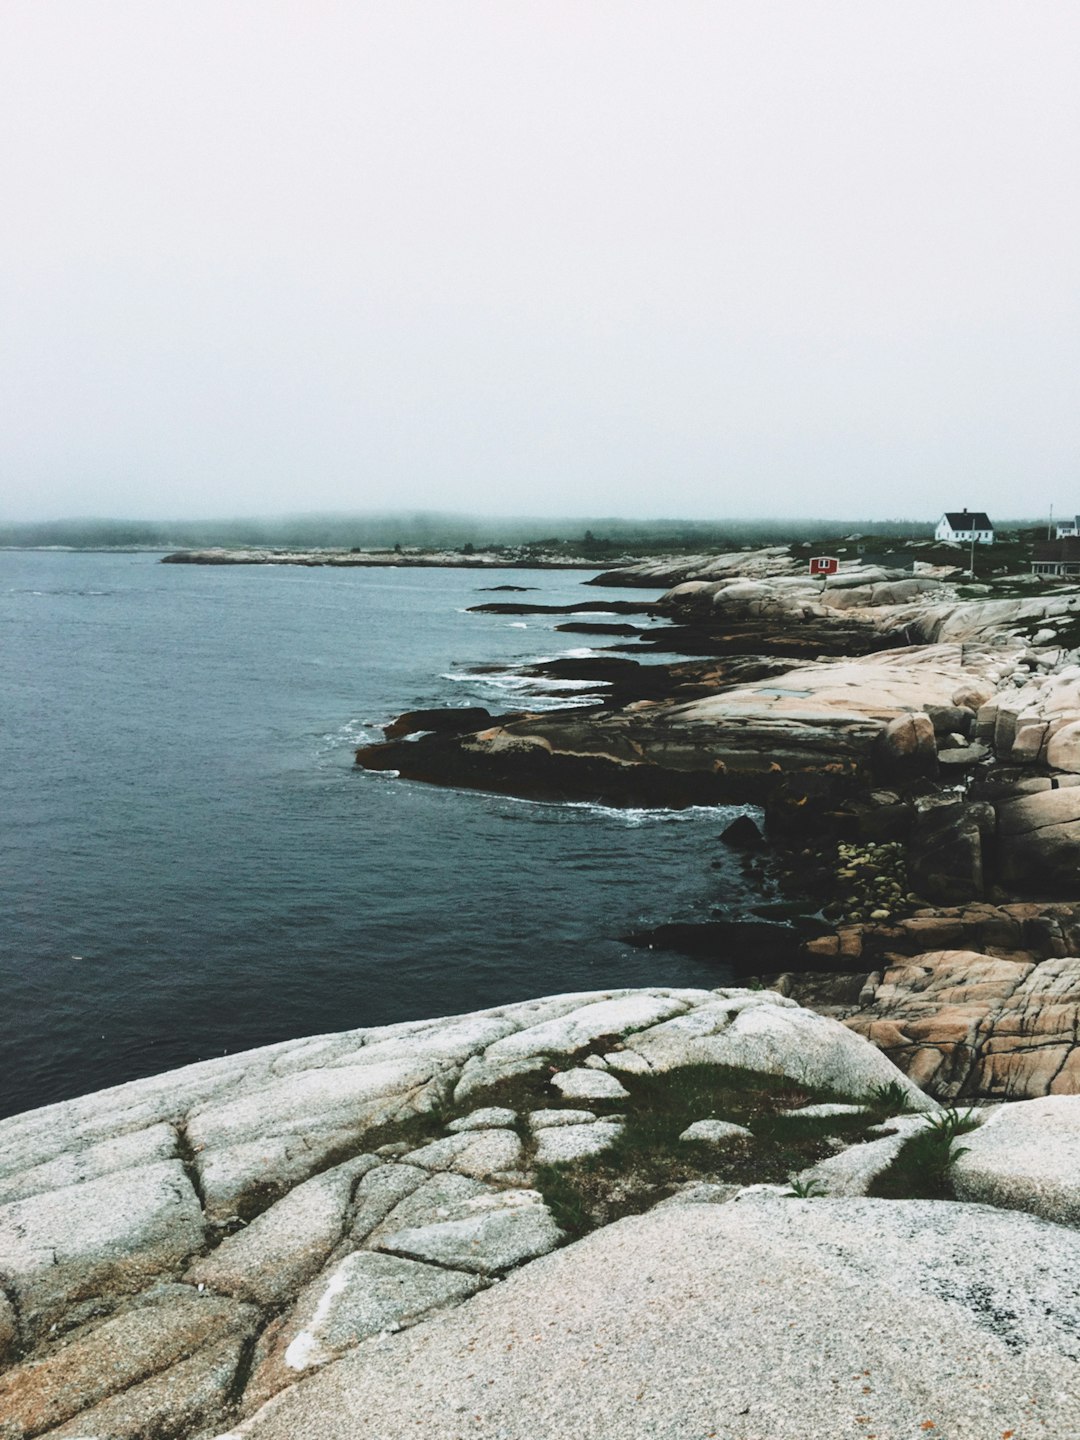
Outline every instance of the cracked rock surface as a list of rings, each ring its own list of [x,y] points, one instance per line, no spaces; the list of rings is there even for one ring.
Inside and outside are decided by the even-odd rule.
[[[536,1183],[536,1172],[597,1163],[634,1125],[634,1086],[674,1084],[683,1066],[719,1065],[775,1077],[780,1086],[857,1097],[888,1088],[916,1112],[935,1105],[877,1049],[842,1025],[769,991],[654,989],[551,997],[471,1015],[314,1037],[197,1065],[0,1121],[0,1439],[203,1440],[285,1415],[361,1353],[374,1376],[385,1347],[457,1324],[486,1326],[506,1294],[534,1273],[567,1277],[594,1239],[574,1241]],[[753,1193],[727,1183],[681,1184],[684,1203],[662,1206],[674,1233],[687,1217]],[[315,1409],[280,1434],[332,1434]],[[572,1099],[581,1076],[596,1097],[584,1111]],[[429,1433],[458,1434],[452,1410]],[[376,1405],[370,1434],[409,1434],[385,1427]]]

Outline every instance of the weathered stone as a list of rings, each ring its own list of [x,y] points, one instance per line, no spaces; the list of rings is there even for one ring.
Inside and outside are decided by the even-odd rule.
[[[26,1363],[0,1377],[0,1440],[24,1440],[51,1428],[184,1359],[201,1346],[227,1336],[250,1336],[257,1320],[256,1310],[212,1295],[201,1295],[183,1285],[165,1286],[129,1310],[75,1333],[42,1359]]]
[[[994,809],[987,803],[969,803],[946,797],[933,797],[918,807],[908,852],[909,881],[919,893],[933,900],[954,904],[979,899],[983,893],[983,837],[992,841],[995,822]]]
[[[1028,1099],[1045,1093],[1080,1093],[1080,1051],[1076,1039],[1080,1022],[1080,959],[1062,958],[1042,962],[962,951],[928,952],[888,968],[869,1005],[844,1022],[879,1046],[912,1077],[940,1098],[951,1099],[962,1094],[1000,1099]]]
[[[590,1110],[566,1108],[568,1109],[541,1109],[530,1112],[528,1118],[530,1126],[533,1130],[555,1127],[593,1123],[597,1118],[596,1113]]]
[[[157,1276],[172,1276],[203,1243],[203,1220],[199,1202],[179,1161],[165,1161],[139,1169],[111,1173],[100,1178],[0,1206],[0,1271],[27,1328],[43,1331],[75,1301],[106,1291],[130,1294]]]
[[[553,1249],[563,1236],[536,1191],[502,1191],[467,1202],[460,1217],[398,1232],[380,1243],[379,1248],[411,1258],[485,1275],[497,1274]]]
[[[230,1100],[221,1100],[192,1114],[187,1123],[187,1136],[195,1152],[233,1146],[272,1136],[303,1134],[314,1127],[323,1132],[347,1132],[359,1137],[374,1125],[411,1111],[410,1100],[433,1080],[439,1072],[439,1061],[413,1057],[311,1070],[277,1079]]]
[[[486,1434],[508,1440],[671,1440],[717,1433],[782,1440],[850,1434],[907,1437],[937,1434],[963,1440],[993,1440],[1012,1429],[1026,1440],[1058,1440],[1080,1432],[1076,1338],[1080,1325],[1080,1234],[1024,1215],[960,1204],[865,1200],[799,1200],[757,1189],[724,1204],[670,1205],[602,1229],[570,1247],[536,1262],[432,1324],[373,1342],[295,1388],[244,1427],[245,1440],[353,1440],[359,1424],[372,1436]]]
[[[925,1117],[898,1117],[889,1121],[886,1130],[893,1132],[875,1140],[852,1146],[804,1170],[798,1177],[803,1184],[812,1187],[818,1196],[851,1197],[866,1195],[873,1181],[891,1165],[912,1134],[926,1124]]]
[[[388,1163],[364,1176],[357,1187],[350,1224],[352,1243],[361,1243],[401,1201],[428,1182],[429,1176],[425,1170],[409,1165]]]
[[[575,1053],[601,1037],[642,1029],[687,1009],[686,1001],[670,996],[638,992],[613,999],[585,1005],[559,1018],[512,1034],[490,1046],[484,1055],[487,1062],[538,1055],[560,1056]]]
[[[303,1312],[294,1319],[295,1334],[284,1350],[284,1363],[292,1372],[304,1372],[336,1358],[369,1336],[401,1329],[435,1309],[458,1302],[475,1293],[482,1283],[476,1276],[390,1255],[357,1251],[338,1263],[305,1298]]]
[[[963,682],[953,693],[951,697],[952,704],[956,707],[976,712],[994,696],[996,690],[991,682],[971,679]]]
[[[264,1139],[198,1153],[195,1159],[207,1219],[219,1224],[237,1217],[246,1218],[261,1211],[325,1166],[357,1147],[355,1131],[348,1130],[312,1131],[305,1135],[268,1136]]]
[[[451,1133],[458,1133],[475,1130],[511,1127],[515,1124],[517,1118],[515,1110],[504,1107],[487,1107],[475,1111],[450,1122],[446,1128]]]
[[[973,744],[940,751],[938,755],[938,764],[948,770],[965,770],[986,759],[991,752],[987,746],[979,744]]]
[[[538,1166],[568,1164],[600,1154],[618,1138],[624,1128],[622,1124],[608,1120],[602,1120],[595,1123],[543,1129],[538,1133],[534,1164]]]
[[[925,712],[899,716],[888,723],[880,735],[875,750],[876,765],[884,776],[914,776],[935,774],[937,766],[937,749],[933,725]]]
[[[453,1094],[454,1103],[459,1106],[465,1104],[474,1096],[506,1080],[546,1072],[550,1063],[546,1055],[492,1058],[474,1057],[466,1063],[456,1084]]]
[[[14,1308],[4,1293],[0,1290],[0,1366],[6,1364],[9,1357],[14,1350],[17,1337],[17,1318]]]
[[[904,1089],[913,1108],[930,1108],[934,1103],[890,1062],[836,1021],[813,1013],[770,991],[720,990],[712,1002],[630,1038],[628,1044],[646,1058],[654,1071],[661,1072],[693,1064],[727,1065],[765,1073],[783,1075],[808,1085],[855,1097],[868,1094],[877,1086],[894,1083]]]
[[[646,1074],[650,1072],[650,1066],[644,1057],[631,1050],[610,1051],[604,1056],[609,1068],[625,1074]]]
[[[822,1102],[824,1103],[811,1104],[781,1112],[789,1118],[797,1118],[816,1120],[825,1118],[858,1116],[869,1113],[867,1107],[863,1105],[834,1102]]]
[[[679,1140],[683,1142],[723,1146],[733,1143],[749,1142],[753,1140],[753,1133],[746,1127],[734,1123],[716,1119],[703,1119],[693,1123],[678,1136]]]
[[[628,1090],[612,1075],[583,1068],[560,1072],[552,1077],[551,1085],[565,1100],[599,1100],[628,1098]]]
[[[145,1440],[149,1437],[175,1437],[205,1432],[223,1422],[247,1341],[239,1337],[231,1337],[205,1345],[167,1370],[105,1400],[49,1432],[42,1440]]]
[[[297,1292],[321,1268],[329,1254],[341,1239],[352,1194],[358,1180],[379,1163],[375,1156],[361,1156],[303,1183],[237,1233],[226,1238],[212,1253],[196,1261],[184,1277],[192,1284],[205,1284],[214,1290],[267,1305],[278,1304]]]
[[[712,1182],[690,1181],[679,1185],[673,1194],[661,1201],[652,1208],[691,1204],[724,1204],[735,1198],[743,1188],[739,1185]]]
[[[495,1172],[516,1168],[521,1161],[521,1140],[513,1130],[496,1130],[474,1131],[450,1136],[408,1153],[403,1159],[406,1163],[430,1170],[453,1170],[461,1174],[483,1179]]]
[[[403,1230],[413,1229],[469,1213],[468,1203],[480,1197],[490,1197],[497,1192],[479,1180],[453,1173],[442,1173],[430,1176],[417,1188],[400,1200],[378,1225],[364,1238],[363,1245],[368,1248],[374,1247]]]
[[[963,1137],[964,1151],[953,1166],[953,1184],[959,1198],[1009,1209],[1027,1210],[1057,1224],[1080,1226],[1080,1094],[1052,1096],[1004,1106],[993,1111],[979,1130]]]
[[[1080,876],[1080,787],[1039,792],[1001,805],[998,809],[998,870],[1000,882],[1036,890],[1041,895],[1075,895]]]
[[[120,1170],[130,1169],[178,1157],[178,1136],[171,1125],[161,1124],[62,1153],[51,1160],[24,1170],[11,1173],[0,1179],[0,1204],[95,1179]]]
[[[1071,721],[1057,728],[1049,740],[1046,750],[1046,762],[1051,768],[1071,773],[1080,773],[1080,721]]]

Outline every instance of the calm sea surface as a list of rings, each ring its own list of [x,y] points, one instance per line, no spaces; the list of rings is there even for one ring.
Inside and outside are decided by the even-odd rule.
[[[327,569],[161,566],[156,556],[0,552],[0,1114],[10,1113],[198,1059],[304,1034],[460,1011],[562,990],[655,983],[719,985],[726,976],[709,962],[627,947],[616,936],[638,925],[692,917],[740,896],[742,883],[717,840],[730,811],[621,811],[583,805],[549,805],[417,785],[353,768],[353,746],[403,709],[444,704],[565,704],[551,692],[507,677],[470,675],[469,666],[580,650],[582,637],[555,633],[557,618],[466,615],[500,582],[537,587],[522,600],[556,603],[588,599],[587,572]]]

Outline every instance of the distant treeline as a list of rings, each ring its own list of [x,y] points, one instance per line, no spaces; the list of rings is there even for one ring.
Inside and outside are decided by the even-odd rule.
[[[897,538],[930,538],[936,521],[801,519],[796,518],[696,521],[674,519],[630,520],[613,517],[554,519],[480,517],[436,512],[359,514],[324,514],[222,520],[130,521],[115,519],[78,519],[0,524],[0,547],[145,548],[167,550],[214,547],[321,548],[486,548],[532,546],[586,546],[594,553],[605,551],[709,550],[753,544],[776,544],[853,534]],[[1002,528],[1016,528],[1031,521],[1000,522]]]

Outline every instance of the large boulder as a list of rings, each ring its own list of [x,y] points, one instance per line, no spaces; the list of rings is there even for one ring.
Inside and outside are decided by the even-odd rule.
[[[993,838],[995,819],[993,808],[987,803],[968,803],[949,797],[936,797],[918,806],[908,848],[908,870],[911,886],[932,901],[951,905],[981,898],[984,892],[983,840]]]
[[[959,1142],[965,1148],[953,1169],[954,1188],[961,1199],[1029,1211],[1055,1223],[1080,1226],[1080,1095],[1056,1095],[1002,1107],[991,1114],[985,1125]]]
[[[914,1437],[925,1433],[974,1440],[1009,1434],[1044,1440],[1080,1433],[1080,1368],[1078,1362],[1080,1234],[1024,1215],[959,1204],[848,1199],[797,1200],[759,1188],[725,1204],[674,1204],[614,1225],[531,1265],[447,1315],[367,1344],[283,1395],[231,1434],[258,1440],[390,1440],[413,1434],[446,1440],[472,1432],[515,1440],[635,1440],[722,1435],[748,1440],[798,1440],[843,1434]]]
[[[1071,721],[1062,726],[1053,733],[1046,747],[1046,761],[1051,768],[1071,773],[1080,773],[1080,721]]]
[[[875,748],[875,766],[885,778],[904,778],[935,774],[937,769],[937,748],[933,724],[925,712],[897,716],[885,726]]]
[[[1023,796],[998,806],[997,855],[1000,883],[1047,895],[1074,896],[1080,881],[1080,787],[1047,790]]]

